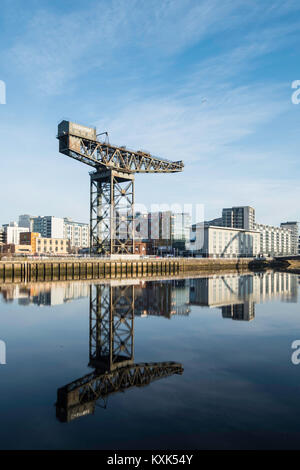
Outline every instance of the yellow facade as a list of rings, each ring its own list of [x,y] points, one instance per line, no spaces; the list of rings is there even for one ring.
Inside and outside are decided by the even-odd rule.
[[[54,238],[48,238],[38,237],[36,240],[36,253],[39,254],[45,253],[50,254],[67,254],[69,251],[69,241],[68,239]]]
[[[20,243],[23,244],[31,245],[32,253],[36,253],[37,251],[37,246],[36,242],[37,238],[40,238],[40,234],[36,232],[22,232],[24,233],[20,233]]]

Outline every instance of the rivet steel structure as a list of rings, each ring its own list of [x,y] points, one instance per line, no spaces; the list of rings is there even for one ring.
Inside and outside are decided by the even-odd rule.
[[[58,125],[59,152],[95,168],[90,174],[91,178],[90,203],[90,246],[91,254],[133,254],[135,249],[134,244],[134,173],[172,173],[182,171],[184,166],[182,161],[172,162],[152,155],[142,150],[136,151],[130,150],[125,147],[120,147],[110,144],[106,138],[104,142],[97,140],[96,129],[84,126],[64,120]]]

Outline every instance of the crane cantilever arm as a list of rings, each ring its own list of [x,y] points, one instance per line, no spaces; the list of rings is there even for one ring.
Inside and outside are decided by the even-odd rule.
[[[114,393],[128,389],[135,386],[144,386],[149,384],[155,380],[161,379],[176,374],[183,374],[183,369],[182,364],[174,362],[159,362],[155,363],[146,363],[134,364],[124,367],[117,368],[116,370],[99,373],[97,370],[57,390],[57,401],[56,405],[58,418],[63,421],[68,421],[92,412],[95,403],[98,399],[103,398]]]
[[[105,168],[117,170],[130,173],[168,173],[179,172],[183,170],[184,165],[182,161],[174,162],[159,158],[142,151],[135,151],[101,142],[69,133],[63,135],[59,135],[59,152],[97,169]]]

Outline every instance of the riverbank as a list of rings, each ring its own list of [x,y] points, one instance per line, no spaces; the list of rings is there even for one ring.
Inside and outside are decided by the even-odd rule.
[[[253,259],[249,258],[229,259],[197,258],[175,258],[121,259],[112,258],[114,259],[92,258],[78,259],[74,258],[66,259],[56,259],[23,260],[19,259],[0,261],[0,279],[8,282],[15,279],[23,281],[51,280],[94,279],[125,277],[131,278],[134,277],[174,275],[178,275],[186,273],[209,272],[216,272],[226,270],[248,270]]]
[[[252,260],[249,264],[249,269],[263,269],[261,270],[270,269],[283,270],[287,272],[295,273],[296,274],[300,274],[300,259],[291,259],[285,258],[281,259],[279,258],[275,259],[259,260]]]

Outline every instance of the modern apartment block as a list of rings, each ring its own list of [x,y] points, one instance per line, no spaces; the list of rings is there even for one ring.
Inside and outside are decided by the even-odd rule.
[[[135,215],[134,220],[134,236],[135,240],[141,241],[145,240],[149,241],[149,231],[150,233],[149,226],[149,215],[150,214],[137,212]]]
[[[25,227],[29,229],[29,231],[33,232],[33,227],[34,219],[36,219],[36,216],[32,216],[28,214],[24,214],[19,216],[19,221],[18,225],[21,227]]]
[[[260,246],[260,235],[258,231],[240,229],[236,228],[211,226],[203,223],[199,223],[191,226],[190,233],[190,239],[189,248],[194,254],[205,257],[222,258],[254,257],[259,254]]]
[[[26,227],[21,227],[15,222],[11,222],[8,224],[3,225],[3,231],[4,229],[3,236],[3,242],[6,244],[12,244],[19,245],[20,243],[20,233],[24,232],[28,232],[30,230]]]
[[[186,243],[189,239],[189,234],[191,222],[191,218],[190,214],[186,213],[175,213],[171,215],[171,233],[172,243],[179,243],[181,242]]]
[[[155,241],[159,245],[163,244],[166,245],[171,245],[171,219],[172,211],[165,211],[163,212],[152,212],[147,214],[148,220],[148,230],[147,239]]]
[[[255,229],[260,232],[260,254],[264,255],[277,256],[288,255],[293,254],[294,247],[293,244],[292,231],[288,228],[276,227],[263,224],[259,224],[255,223]]]
[[[89,224],[84,223],[76,222],[69,218],[64,218],[64,237],[70,241],[70,248],[89,248]]]
[[[53,216],[39,216],[33,218],[33,227],[32,231],[40,233],[42,237],[47,238],[64,238],[64,221],[62,218],[58,218]]]
[[[64,218],[60,218],[52,216],[34,216],[27,214],[19,215],[19,226],[27,227],[30,232],[36,232],[45,238],[65,238],[70,240],[70,246],[73,248],[89,248],[89,224],[74,221],[70,218],[66,217]]]
[[[223,208],[222,213],[222,226],[226,227],[230,227],[248,230],[254,230],[255,218],[255,211],[253,207],[247,206],[237,206],[230,208]]]
[[[292,233],[292,254],[296,255],[300,253],[299,246],[299,226],[298,222],[294,222],[284,222],[280,224],[281,228],[283,228],[290,229]]]
[[[175,247],[184,250],[189,238],[189,233],[191,222],[191,216],[187,213],[174,213],[171,211],[161,211],[145,214],[137,213],[135,219],[135,238],[139,240],[148,241],[152,241],[154,246],[158,246],[167,250],[171,250]]]

